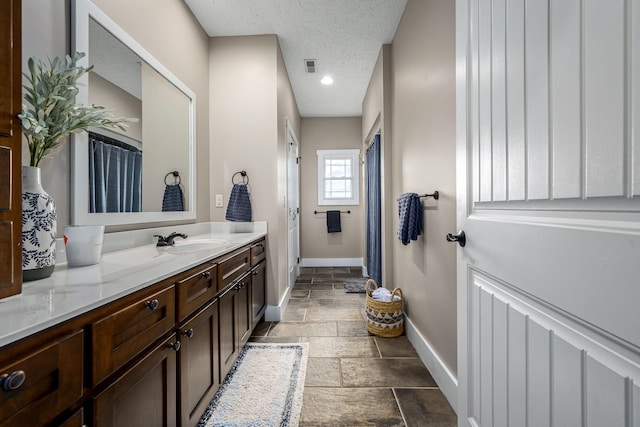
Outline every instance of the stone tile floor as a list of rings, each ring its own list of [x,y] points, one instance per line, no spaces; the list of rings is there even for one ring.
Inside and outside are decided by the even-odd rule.
[[[382,338],[368,334],[364,318],[365,294],[344,293],[342,282],[345,278],[361,277],[361,268],[303,268],[292,292],[292,296],[281,322],[258,324],[251,339],[255,342],[309,342],[309,353],[302,410],[299,426],[304,427],[316,426],[347,427],[369,426],[384,427],[398,426],[419,427],[427,426],[448,427],[457,425],[457,417],[406,337]]]

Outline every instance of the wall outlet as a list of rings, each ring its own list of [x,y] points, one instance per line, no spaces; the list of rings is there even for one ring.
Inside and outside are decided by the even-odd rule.
[[[218,209],[219,208],[223,207],[223,195],[221,194],[216,194],[215,199],[215,205]]]

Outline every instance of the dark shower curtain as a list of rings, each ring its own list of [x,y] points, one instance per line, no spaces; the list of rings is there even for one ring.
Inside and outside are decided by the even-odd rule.
[[[90,212],[95,213],[122,212],[141,212],[142,152],[134,148],[130,149],[113,145],[94,137],[89,136],[89,180]]]
[[[374,138],[366,153],[366,207],[367,211],[366,220],[366,245],[367,267],[369,277],[374,279],[382,287],[381,276],[381,191],[380,137],[379,132]]]

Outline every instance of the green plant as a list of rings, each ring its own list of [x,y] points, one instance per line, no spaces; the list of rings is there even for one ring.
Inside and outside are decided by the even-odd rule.
[[[126,123],[133,120],[126,118],[117,118],[110,114],[104,107],[95,105],[87,106],[76,103],[76,96],[78,92],[77,83],[78,78],[91,70],[93,66],[86,67],[78,66],[77,61],[85,55],[77,51],[73,58],[67,56],[63,59],[57,57],[47,63],[32,57],[28,60],[28,73],[23,73],[27,81],[23,86],[26,91],[23,98],[26,102],[22,107],[22,113],[17,116],[21,119],[23,132],[27,139],[30,155],[30,166],[38,166],[42,159],[52,154],[62,143],[61,139],[68,134],[82,132],[93,126],[116,127],[125,130]]]

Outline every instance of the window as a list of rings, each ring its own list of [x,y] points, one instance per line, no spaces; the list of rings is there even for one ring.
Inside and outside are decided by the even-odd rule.
[[[359,205],[359,182],[358,178],[359,150],[353,149],[341,149],[337,150],[317,150],[318,160],[318,205]]]

